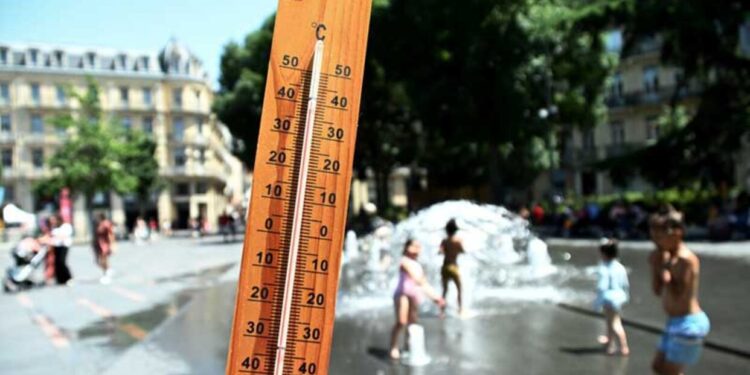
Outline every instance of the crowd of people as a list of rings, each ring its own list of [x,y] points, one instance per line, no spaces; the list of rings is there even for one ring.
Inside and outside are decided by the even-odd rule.
[[[557,237],[598,238],[604,236],[622,239],[647,239],[649,235],[648,213],[657,207],[642,201],[628,201],[623,199],[604,205],[594,201],[590,201],[576,205],[561,202],[551,205],[545,205],[539,202],[534,202],[529,207],[519,206],[518,214],[527,219],[543,234]],[[743,192],[731,199],[714,199],[704,204],[693,204],[690,221],[697,230],[692,235],[716,241],[750,239],[750,194]]]
[[[655,296],[661,299],[661,306],[667,317],[667,322],[652,359],[652,369],[656,374],[673,375],[683,374],[686,368],[697,363],[701,355],[704,339],[710,330],[710,321],[698,302],[698,292],[700,276],[700,259],[687,246],[684,241],[686,225],[683,214],[670,205],[663,205],[654,213],[645,217],[648,233],[655,248],[648,256],[652,289]],[[459,311],[464,311],[461,295],[461,280],[457,259],[464,251],[455,220],[450,220],[446,225],[446,238],[439,244],[439,251],[446,256],[441,270],[443,289],[442,296],[430,285],[418,260],[423,247],[411,238],[405,243],[402,258],[399,264],[399,278],[394,294],[395,322],[392,328],[389,353],[391,358],[397,359],[403,356],[399,347],[399,337],[409,325],[418,323],[419,306],[426,296],[440,307],[442,319],[447,305],[445,298],[450,281],[457,286]],[[594,307],[603,314],[606,333],[598,338],[604,352],[611,355],[629,356],[630,349],[621,317],[623,308],[630,298],[630,285],[626,268],[618,259],[618,240],[611,238],[603,238],[599,248],[601,260],[597,270],[596,296]]]

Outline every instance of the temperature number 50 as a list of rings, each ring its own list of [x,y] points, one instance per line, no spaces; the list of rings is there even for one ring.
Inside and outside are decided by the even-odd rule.
[[[352,71],[350,66],[338,64],[335,68],[335,74],[339,76],[348,77],[352,76],[351,75]]]

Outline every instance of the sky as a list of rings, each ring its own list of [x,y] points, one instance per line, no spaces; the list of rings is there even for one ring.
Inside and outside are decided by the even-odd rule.
[[[276,10],[277,0],[124,0],[115,1],[94,0],[0,0],[0,42],[23,43],[36,43],[113,48],[157,53],[173,36],[202,60],[215,87],[218,87],[219,62],[223,46],[231,40],[241,42],[246,34],[259,28],[263,21]]]

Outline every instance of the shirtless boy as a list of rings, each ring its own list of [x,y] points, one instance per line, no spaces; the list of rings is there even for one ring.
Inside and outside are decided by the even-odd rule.
[[[684,215],[670,206],[664,206],[650,218],[650,235],[657,248],[650,255],[649,260],[651,267],[653,292],[662,298],[662,305],[668,316],[667,325],[652,363],[652,368],[657,374],[672,375],[684,374],[684,367],[697,363],[701,353],[704,338],[710,330],[710,321],[699,305],[697,297],[699,284],[700,264],[698,257],[683,243],[684,229]]]
[[[459,314],[463,315],[464,311],[462,301],[462,287],[460,274],[457,262],[458,257],[464,250],[461,239],[456,234],[458,228],[455,219],[450,219],[445,228],[447,236],[441,243],[439,253],[444,255],[444,262],[441,270],[443,293],[443,300],[447,294],[449,281],[453,281],[456,285],[458,298]],[[443,306],[441,316],[444,316],[445,306]]]

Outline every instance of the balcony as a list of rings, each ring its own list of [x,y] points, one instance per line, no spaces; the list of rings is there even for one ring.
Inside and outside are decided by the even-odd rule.
[[[619,144],[613,144],[605,147],[605,154],[606,158],[610,158],[622,156],[634,151],[644,146],[644,145],[632,143],[623,143]]]
[[[644,105],[650,105],[663,103],[671,100],[675,92],[675,86],[661,87],[657,90],[648,92],[642,91],[630,92],[617,96],[608,96],[605,100],[606,105],[611,109]],[[677,94],[678,101],[691,97],[698,96],[703,90],[691,85],[680,90]]]
[[[590,164],[596,162],[598,159],[598,151],[595,147],[593,148],[583,148],[575,150],[575,163],[581,165]]]

